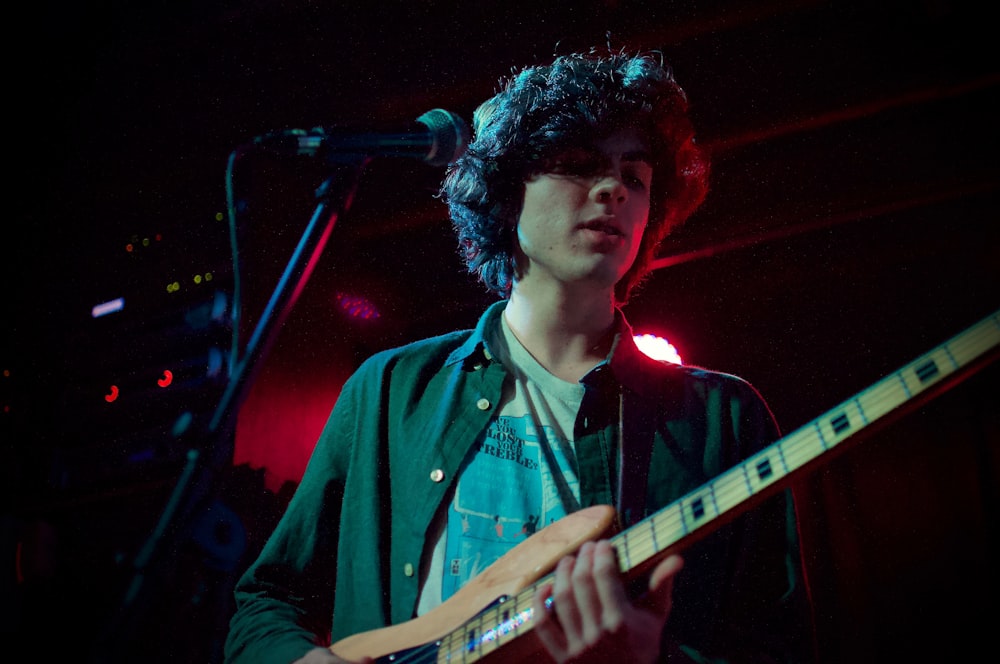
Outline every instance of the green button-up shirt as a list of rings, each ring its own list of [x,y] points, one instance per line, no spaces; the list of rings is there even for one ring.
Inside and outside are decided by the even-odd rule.
[[[291,662],[318,644],[328,645],[346,636],[413,619],[418,597],[421,566],[431,523],[452,487],[467,454],[478,444],[497,408],[508,372],[483,341],[507,304],[500,301],[486,311],[474,330],[458,331],[379,353],[368,359],[344,385],[289,507],[261,552],[236,585],[236,608],[226,646],[227,662]],[[639,351],[620,311],[620,333],[608,362],[583,380],[588,387],[575,427],[580,469],[581,506],[615,502],[620,398],[652,427],[644,510],[646,515],[671,503],[777,438],[777,429],[765,403],[749,384],[731,375],[654,361]],[[685,550],[685,567],[675,584],[674,610],[665,632],[671,635],[666,649],[702,662],[701,656],[761,658],[760,651],[770,652],[776,661],[805,661],[809,636],[808,617],[790,493],[785,491]]]

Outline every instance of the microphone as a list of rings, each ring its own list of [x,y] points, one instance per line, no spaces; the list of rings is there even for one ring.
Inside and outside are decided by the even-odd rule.
[[[307,131],[298,129],[276,132],[253,139],[253,145],[271,153],[319,157],[338,162],[353,158],[385,156],[417,158],[433,166],[445,166],[463,155],[470,140],[469,125],[457,114],[438,108],[422,114],[417,120],[401,130],[386,132],[359,132],[346,129],[317,127]]]

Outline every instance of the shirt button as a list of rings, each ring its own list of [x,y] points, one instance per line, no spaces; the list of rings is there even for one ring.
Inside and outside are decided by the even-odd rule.
[[[477,402],[477,408],[484,411],[489,409],[491,405],[489,400],[485,398],[480,398]]]
[[[430,474],[430,479],[436,483],[441,482],[444,478],[444,473],[442,469],[433,469]]]
[[[406,563],[404,566],[404,572],[405,576],[410,577],[414,576],[414,566],[410,563]]]

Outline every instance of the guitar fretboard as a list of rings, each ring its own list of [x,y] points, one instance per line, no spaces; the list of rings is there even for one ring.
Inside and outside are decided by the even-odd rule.
[[[792,475],[854,436],[867,427],[926,395],[950,378],[956,378],[992,350],[1000,346],[1000,310],[966,330],[759,452],[612,539],[620,558],[623,572],[634,568],[724,516],[730,515],[770,488],[784,486]]]

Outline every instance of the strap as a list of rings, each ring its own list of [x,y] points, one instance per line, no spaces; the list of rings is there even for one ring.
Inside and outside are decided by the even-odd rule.
[[[618,423],[619,437],[618,482],[618,516],[621,528],[629,527],[643,518],[647,491],[648,471],[655,432],[655,409],[648,402],[644,407],[639,396],[623,387],[619,393],[619,418]]]

